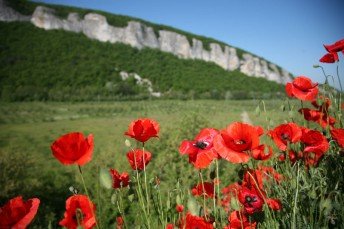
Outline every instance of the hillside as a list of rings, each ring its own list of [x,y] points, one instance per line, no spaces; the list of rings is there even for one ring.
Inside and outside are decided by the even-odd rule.
[[[27,22],[0,22],[0,33],[5,35],[0,37],[0,85],[1,99],[11,101],[36,100],[92,100],[137,99],[148,98],[150,94],[145,87],[139,86],[134,76],[124,81],[120,73],[124,71],[130,73],[136,73],[152,83],[153,90],[161,92],[163,97],[184,99],[191,98],[268,98],[280,93],[283,89],[283,85],[261,78],[251,77],[239,71],[240,69],[229,71],[214,63],[196,59],[187,59],[153,48],[143,47],[139,49],[127,44],[119,43],[101,42],[87,38],[84,34],[70,32],[62,30],[42,30]],[[198,36],[168,27],[157,25],[134,18],[98,12],[105,16],[109,24],[116,26],[124,26],[130,21],[138,21],[152,27],[155,33],[161,30],[173,31],[184,35],[189,39],[196,38],[203,42],[204,49],[211,47],[210,43],[215,42],[223,46],[224,44],[215,40]],[[8,4],[19,12],[25,15],[31,14],[38,4],[24,1],[12,1]],[[70,12],[77,12],[82,16],[91,11],[75,8],[49,5],[49,8],[55,8],[55,14],[64,17]],[[245,51],[236,48],[238,56],[245,55]]]

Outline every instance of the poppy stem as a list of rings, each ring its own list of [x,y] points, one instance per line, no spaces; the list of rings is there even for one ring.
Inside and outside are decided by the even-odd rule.
[[[217,158],[215,161],[216,169],[216,176],[217,182],[216,186],[217,190],[217,195],[219,199],[220,197],[220,185],[219,170],[219,166]],[[220,226],[222,226],[223,218],[222,220],[222,215],[220,209],[218,209],[219,211]]]
[[[297,161],[297,175],[296,188],[294,201],[293,212],[292,222],[292,226],[291,228],[295,229],[296,227],[296,217],[297,203],[298,195],[298,191],[299,185],[298,187],[299,181],[299,164]]]
[[[80,165],[78,165],[79,172],[81,176],[81,178],[85,192],[89,199],[91,199],[87,189],[83,175],[83,173]],[[93,215],[96,216],[93,208],[90,203],[90,207]],[[99,229],[99,226],[97,220],[95,220],[96,226],[97,229]]]
[[[343,122],[341,118],[342,113],[341,109],[342,111],[341,106],[341,95],[343,92],[342,86],[339,75],[339,65],[337,62],[337,65],[336,72],[339,83],[339,85],[341,90],[342,91],[338,93],[338,113],[340,125],[340,127],[344,128],[343,127]]]
[[[135,152],[133,148],[131,148],[132,151],[134,156],[135,170],[136,174],[137,186],[138,188],[136,190],[139,201],[144,213],[145,219],[146,217],[147,224],[147,228],[150,228],[150,221],[147,214],[146,210],[146,206],[144,202],[143,192],[142,189],[141,185],[140,178],[138,170],[137,161]]]
[[[120,189],[119,191],[118,189],[119,198],[119,202],[117,199],[116,203],[117,201],[117,205],[120,215],[122,216],[125,227],[126,228],[128,228],[126,223],[126,219],[125,217],[123,204],[122,195],[122,189]]]
[[[143,141],[142,145],[143,153],[143,164],[144,178],[144,182],[146,193],[147,208],[147,212],[149,215],[150,206],[149,195],[147,183],[147,178],[145,164],[146,164],[145,157],[145,147],[144,149],[145,145]]]
[[[206,209],[206,193],[204,185],[203,177],[200,169],[199,172],[199,176],[200,178],[203,191],[203,206],[204,216],[207,221],[208,221],[208,219]]]

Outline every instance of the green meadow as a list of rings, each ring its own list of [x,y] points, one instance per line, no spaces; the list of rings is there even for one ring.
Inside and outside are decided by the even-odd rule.
[[[1,203],[15,196],[22,195],[26,198],[39,197],[41,201],[39,213],[33,224],[34,228],[46,228],[48,224],[54,228],[62,217],[66,198],[72,194],[68,189],[72,186],[83,193],[79,175],[75,166],[63,166],[52,155],[50,148],[51,143],[60,136],[69,132],[76,131],[94,135],[95,147],[92,161],[83,167],[87,185],[97,206],[100,222],[104,225],[112,225],[116,216],[111,217],[111,212],[115,212],[115,206],[110,202],[112,191],[102,187],[99,182],[99,173],[101,169],[115,168],[120,171],[132,172],[124,154],[130,150],[124,144],[126,138],[123,134],[127,129],[130,122],[141,117],[148,117],[157,120],[160,124],[159,138],[147,142],[146,149],[152,153],[152,161],[147,167],[148,178],[152,186],[156,177],[160,178],[162,192],[167,192],[178,183],[187,191],[193,183],[190,181],[197,180],[197,173],[188,163],[188,158],[179,154],[178,149],[180,142],[184,139],[193,139],[200,129],[205,127],[224,128],[233,121],[242,121],[243,111],[247,113],[253,124],[270,128],[282,122],[288,118],[288,112],[283,113],[283,105],[287,106],[286,101],[278,100],[269,100],[264,102],[251,100],[194,100],[185,101],[173,100],[148,100],[144,101],[108,102],[84,102],[80,103],[60,102],[50,102],[0,103],[0,183],[2,187],[0,198]],[[220,176],[223,186],[233,179],[233,169],[227,162],[220,162]],[[136,216],[129,212],[137,212],[136,208],[128,208],[129,215]],[[289,115],[296,114],[289,111]],[[135,143],[131,140],[134,148]]]

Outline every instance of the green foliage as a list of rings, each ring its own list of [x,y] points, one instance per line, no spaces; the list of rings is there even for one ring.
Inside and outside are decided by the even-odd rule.
[[[228,72],[215,64],[197,60],[183,60],[171,54],[152,49],[146,48],[139,50],[123,44],[113,44],[100,42],[89,39],[81,34],[55,30],[47,31],[37,28],[31,24],[22,22],[16,22],[10,23],[0,22],[0,33],[5,35],[0,37],[0,95],[2,101],[30,101],[34,100],[73,101],[123,100],[128,98],[135,99],[142,99],[149,98],[149,93],[144,89],[136,85],[134,81],[122,81],[118,71],[137,72],[141,77],[149,79],[153,83],[154,91],[162,91],[165,98],[194,99],[226,99],[273,98],[283,90],[283,86],[261,78],[249,77],[238,71]],[[11,6],[27,14],[32,10],[37,3],[19,0],[11,2]],[[78,12],[82,15],[87,14],[88,10],[48,5],[55,9],[57,14],[64,17],[70,12]],[[106,14],[110,24],[117,26],[122,26],[133,18],[123,16]],[[156,30],[165,29],[172,30],[172,28],[162,26],[158,26],[148,23],[148,25],[153,26]],[[188,33],[189,40],[193,37],[202,38]],[[208,43],[214,40],[208,39]],[[207,44],[206,38],[203,42]]]

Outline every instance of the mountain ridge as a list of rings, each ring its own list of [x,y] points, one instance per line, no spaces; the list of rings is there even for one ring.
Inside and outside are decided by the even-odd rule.
[[[164,29],[158,30],[147,25],[141,22],[133,21],[128,21],[127,27],[118,27],[110,25],[105,16],[95,13],[86,13],[83,20],[77,12],[69,12],[66,20],[55,15],[55,10],[44,6],[37,6],[34,11],[31,17],[31,22],[36,26],[45,30],[56,29],[61,29],[84,34],[89,38],[98,40],[104,42],[114,43],[118,42],[131,45],[133,47],[140,49],[144,47],[155,48],[165,52],[172,53],[180,58],[189,59],[198,59],[214,63],[226,70],[230,71],[237,70],[249,76],[260,77],[273,81],[284,84],[292,79],[291,74],[278,66],[261,58],[239,49],[240,55],[236,54],[238,49],[219,42],[212,42],[204,45],[202,41],[193,37],[190,43],[190,38],[182,34]]]
[[[91,39],[85,35],[84,31],[96,36],[91,26],[94,20],[80,20],[80,15],[89,19],[102,17],[98,14],[91,13],[87,10],[53,5],[47,8],[53,8],[56,15],[49,13],[45,16],[52,16],[55,20],[47,20],[42,16],[43,21],[54,22],[58,26],[79,25],[79,33],[58,29],[44,30],[27,21],[40,16],[27,18],[27,12],[42,11],[54,11],[41,6],[37,8],[38,4],[19,0],[11,1],[12,9],[0,8],[0,33],[5,35],[0,37],[0,99],[7,101],[48,100],[59,101],[73,101],[141,99],[159,95],[163,98],[197,99],[226,99],[273,98],[282,94],[283,86],[273,81],[269,81],[262,77],[250,77],[236,69],[229,71],[212,61],[205,61],[201,59],[179,57],[173,53],[160,50],[160,40],[156,36],[157,31],[164,30],[163,34],[168,36],[172,31],[167,31],[168,27],[160,25],[156,27],[151,26],[150,34],[156,38],[154,43],[158,48],[151,48],[143,45],[139,48],[122,42],[101,42],[97,39]],[[138,41],[135,30],[130,30],[130,25],[139,26],[143,32],[147,30],[147,26],[137,22],[130,22],[132,18],[124,16],[105,14],[109,25],[115,25],[109,29],[118,29],[127,37],[132,37],[134,42]],[[197,49],[210,55],[212,46],[223,52],[224,44],[210,45],[214,40],[198,36],[205,48]],[[185,32],[180,37],[187,42],[193,38]],[[238,59],[245,55],[244,50],[236,49]],[[172,38],[178,36],[177,31],[173,29]],[[147,41],[146,36],[141,37],[143,41]],[[167,47],[171,47],[171,42],[167,42]],[[59,19],[66,16],[68,19]],[[14,5],[19,2],[24,4]],[[124,77],[124,72],[129,77]]]

